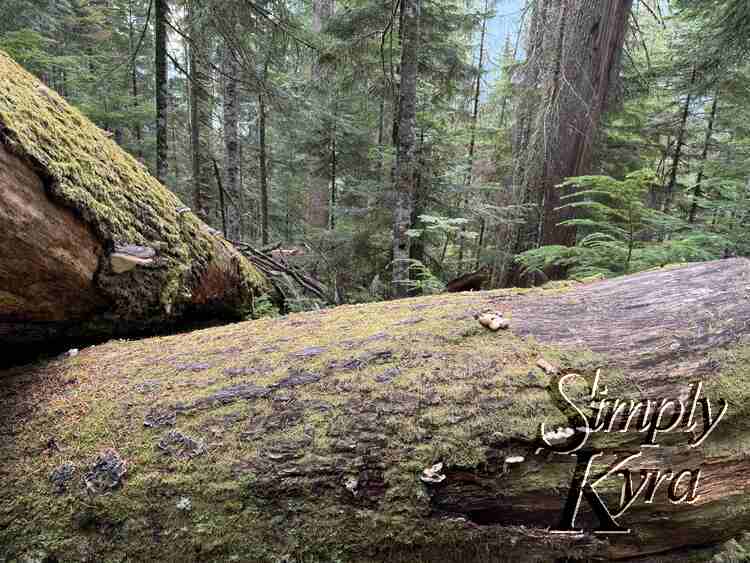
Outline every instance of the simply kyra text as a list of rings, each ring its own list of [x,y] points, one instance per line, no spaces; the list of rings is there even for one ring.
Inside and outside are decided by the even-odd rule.
[[[604,473],[592,475],[593,462],[606,453],[586,446],[592,433],[636,432],[646,434],[639,448],[660,448],[659,436],[667,433],[682,432],[689,435],[687,448],[695,448],[701,445],[715,429],[728,410],[727,400],[720,399],[714,403],[703,392],[703,382],[690,383],[687,394],[674,398],[627,400],[607,397],[608,391],[605,386],[600,387],[600,370],[597,370],[587,401],[591,414],[587,416],[584,406],[580,406],[566,392],[566,385],[583,376],[575,373],[562,374],[556,381],[556,394],[563,408],[577,419],[575,430],[571,428],[546,431],[544,423],[540,424],[539,434],[542,444],[536,453],[547,451],[559,454],[576,456],[577,462],[568,496],[559,525],[551,533],[580,534],[584,530],[576,528],[575,522],[582,500],[586,500],[599,521],[599,527],[593,531],[598,534],[626,534],[632,531],[618,524],[617,519],[625,514],[639,498],[646,504],[653,503],[658,487],[665,482],[667,498],[671,504],[692,504],[698,500],[701,469],[685,469],[676,473],[669,469],[639,469],[640,481],[635,489],[628,463],[643,457],[643,450],[632,453],[614,462]],[[618,507],[612,511],[596,489],[612,476],[621,476],[623,480]]]

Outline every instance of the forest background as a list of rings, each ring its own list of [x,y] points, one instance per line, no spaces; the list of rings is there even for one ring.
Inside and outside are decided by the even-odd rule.
[[[619,275],[679,262],[750,254],[750,67],[747,56],[750,33],[750,6],[742,0],[699,1],[633,0],[353,0],[219,0],[3,0],[0,47],[84,112],[226,238],[274,250],[331,288],[333,302],[359,302],[442,290],[451,279],[478,271],[485,288],[540,284],[552,279]],[[321,303],[298,293],[291,306],[303,310]]]

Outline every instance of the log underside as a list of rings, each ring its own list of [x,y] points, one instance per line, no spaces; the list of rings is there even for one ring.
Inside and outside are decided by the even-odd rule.
[[[334,309],[243,323],[157,339],[110,343],[83,350],[77,357],[3,373],[0,422],[0,479],[4,484],[0,499],[0,559],[39,553],[62,560],[118,560],[123,557],[169,561],[178,549],[182,560],[307,561],[549,561],[563,556],[584,559],[705,560],[718,544],[750,528],[747,406],[750,402],[750,262],[736,259],[659,270],[592,284],[558,284],[535,289],[453,294]],[[638,502],[617,521],[633,530],[629,535],[598,537],[590,533],[597,521],[584,501],[576,523],[587,532],[577,536],[550,535],[561,516],[576,459],[536,450],[539,423],[568,425],[549,387],[548,364],[592,377],[598,367],[612,398],[686,397],[688,383],[700,380],[715,406],[721,397],[729,400],[728,414],[700,448],[686,448],[689,434],[662,434],[659,449],[640,448],[644,434],[593,434],[592,443],[606,452],[597,468],[604,471],[618,453],[646,452],[628,467],[703,470],[694,504],[668,503],[666,485],[656,493],[653,504]],[[103,491],[90,484],[105,459],[121,459],[128,470]],[[475,312],[500,309],[511,322],[510,331],[491,333],[478,325]],[[621,478],[599,489],[609,506],[618,502]],[[443,465],[431,483],[419,478],[440,461]],[[508,457],[524,457],[522,462],[507,465]]]
[[[20,321],[61,321],[66,319],[77,320],[84,318],[103,305],[102,296],[98,294],[94,285],[94,278],[103,249],[93,232],[70,210],[55,205],[46,194],[42,180],[25,162],[10,153],[0,144],[0,213],[0,222],[3,226],[3,235],[0,240],[0,314],[4,318],[14,318]]]

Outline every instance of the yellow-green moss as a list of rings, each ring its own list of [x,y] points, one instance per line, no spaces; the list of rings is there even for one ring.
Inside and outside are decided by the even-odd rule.
[[[496,527],[476,528],[464,520],[430,517],[430,496],[418,475],[439,460],[447,467],[480,472],[492,443],[535,438],[538,420],[566,424],[543,387],[550,380],[535,364],[540,355],[564,367],[588,371],[595,361],[591,352],[565,352],[507,332],[476,331],[472,311],[485,309],[501,292],[485,292],[352,306],[218,327],[187,334],[136,341],[115,341],[81,351],[77,357],[4,376],[7,390],[16,393],[4,416],[14,421],[12,437],[0,439],[0,451],[7,484],[0,493],[0,543],[13,558],[37,549],[66,561],[78,558],[83,550],[104,562],[126,555],[132,560],[180,560],[302,561],[461,561],[462,554],[514,549]],[[205,441],[209,453],[187,462],[165,456],[154,447],[167,429],[144,428],[144,417],[154,406],[186,406],[177,416],[177,430]],[[94,499],[81,494],[80,473],[105,448],[114,447],[129,465],[123,489]],[[321,380],[248,401],[187,408],[227,387],[248,384],[270,388],[297,370],[321,374]],[[360,476],[361,462],[380,468],[385,489],[377,507],[351,495],[343,480]],[[570,476],[540,463],[529,468],[524,479],[506,481],[514,491],[564,489]],[[66,461],[80,468],[68,492],[58,496],[51,492],[49,472]],[[374,460],[358,449],[356,455],[337,455],[342,444],[380,435],[387,441]],[[301,407],[301,417],[281,427],[269,426],[248,438],[266,416],[273,415],[284,392],[290,396],[282,411],[288,414]],[[287,471],[324,471],[328,459],[342,479],[328,475],[320,491],[311,492],[311,475],[301,477]],[[275,462],[267,456],[281,445],[298,443],[300,457],[291,462]],[[384,359],[352,369],[338,368],[346,361],[385,351]],[[50,437],[54,437],[61,450],[36,455]],[[189,497],[193,508],[188,512],[176,508],[180,498]],[[377,380],[388,369],[400,370],[388,383]],[[32,398],[20,392],[31,379],[36,390]],[[230,368],[256,368],[256,372],[226,374]],[[33,401],[33,415],[23,408]]]

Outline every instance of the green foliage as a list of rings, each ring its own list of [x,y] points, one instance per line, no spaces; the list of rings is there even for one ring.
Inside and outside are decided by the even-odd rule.
[[[517,259],[527,272],[539,272],[553,266],[565,267],[571,277],[580,278],[596,275],[614,276],[640,271],[669,263],[703,260],[719,257],[727,241],[719,235],[692,229],[683,221],[663,212],[650,208],[646,203],[648,192],[654,188],[656,178],[652,170],[641,170],[628,174],[622,181],[606,176],[586,176],[571,178],[560,185],[560,189],[573,188],[573,192],[562,196],[561,200],[570,202],[558,208],[574,211],[575,217],[559,224],[577,228],[578,240],[575,247],[545,246],[522,253]]]
[[[273,317],[278,316],[279,310],[267,294],[264,294],[255,299],[254,303],[253,318]]]
[[[711,558],[711,563],[741,563],[750,561],[750,534],[745,533],[738,539],[733,539],[723,544],[722,550]]]
[[[243,240],[259,242],[261,217],[258,94],[265,98],[269,234],[272,243],[315,249],[302,266],[328,286],[338,288],[349,302],[374,299],[367,289],[377,275],[387,286],[392,232],[391,195],[396,156],[401,35],[398,3],[356,0],[337,6],[319,33],[313,30],[313,5],[278,1],[207,0],[195,3],[194,12],[208,39],[197,54],[208,75],[212,119],[206,126],[210,156],[223,169],[226,148],[222,120],[226,54],[236,62],[240,128],[241,186],[227,200],[228,215],[243,218]],[[620,67],[622,78],[610,94],[609,111],[595,141],[594,163],[577,196],[564,199],[564,208],[577,214],[569,224],[580,233],[575,248],[544,248],[526,252],[519,260],[530,271],[554,264],[567,266],[571,275],[618,275],[669,262],[750,254],[748,180],[750,173],[750,66],[747,61],[748,11],[746,0],[682,1],[634,5]],[[422,3],[415,151],[417,164],[412,221],[412,259],[431,273],[412,267],[414,288],[425,291],[480,264],[505,261],[514,250],[507,228],[523,228],[539,198],[520,199],[512,179],[518,164],[512,141],[523,128],[517,111],[522,101],[515,72],[524,65],[523,29],[508,29],[504,38],[498,35],[493,2],[436,0]],[[147,167],[155,169],[154,15],[149,0],[112,0],[108,2],[5,0],[0,28],[0,46],[90,118]],[[187,203],[194,191],[190,129],[190,28],[184,3],[171,1],[169,20],[169,168],[166,184]],[[332,226],[310,227],[308,212],[313,175],[317,186],[329,186]],[[482,69],[477,68],[481,26],[487,16],[489,24]],[[710,107],[718,95],[719,104],[712,134],[707,136]],[[476,77],[481,85],[477,122],[472,119]],[[668,186],[673,186],[670,208],[663,214]],[[299,309],[318,306],[300,296]],[[523,234],[533,242],[537,230],[529,227]],[[310,81],[313,67],[320,70],[321,80]],[[218,203],[217,184],[210,184],[214,203]],[[651,179],[631,172],[652,169]],[[674,140],[682,136],[679,158]],[[221,227],[218,212],[209,220]],[[681,118],[689,94],[686,120]]]
[[[445,284],[438,278],[421,262],[417,260],[410,260],[409,269],[410,274],[409,287],[412,292],[418,294],[434,294],[442,292],[445,288]]]

